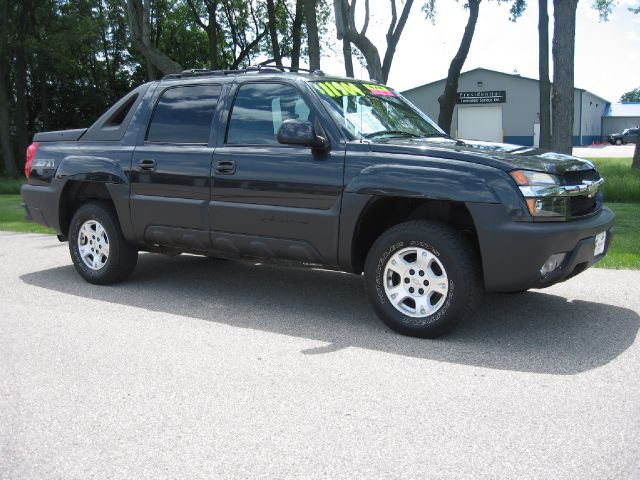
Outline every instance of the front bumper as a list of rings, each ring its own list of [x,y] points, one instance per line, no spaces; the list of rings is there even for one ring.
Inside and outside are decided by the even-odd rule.
[[[468,206],[475,222],[482,259],[485,289],[490,292],[505,292],[547,287],[577,275],[601,259],[606,255],[612,239],[614,215],[612,211],[604,206],[599,213],[583,219],[560,222],[514,222],[507,215],[503,206],[490,204],[469,204]],[[540,275],[540,268],[551,255],[565,252],[566,256],[560,267],[545,276]],[[594,257],[595,236],[605,230],[607,234],[604,252]]]

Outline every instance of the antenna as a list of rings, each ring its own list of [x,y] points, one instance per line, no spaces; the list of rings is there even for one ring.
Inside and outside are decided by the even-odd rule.
[[[363,104],[360,102],[358,102],[360,109],[360,125],[359,129],[360,133],[360,143],[364,142],[363,141],[364,136],[363,131]],[[362,64],[360,61],[360,80],[362,80]],[[360,97],[355,97],[358,98]]]

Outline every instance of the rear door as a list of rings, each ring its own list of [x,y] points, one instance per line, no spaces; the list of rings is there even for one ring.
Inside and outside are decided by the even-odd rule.
[[[133,224],[137,238],[143,238],[145,243],[199,249],[208,249],[210,245],[207,216],[207,208],[210,197],[210,173],[214,142],[212,124],[222,86],[215,84],[192,84],[188,85],[169,86],[160,91],[151,115],[143,143],[137,146],[134,153],[131,174],[131,186],[130,205]]]
[[[236,90],[234,103],[228,116],[228,124],[225,137],[220,140],[215,152],[212,170],[213,181],[211,206],[209,210],[213,248],[217,250],[260,257],[279,258],[335,265],[337,258],[338,227],[342,193],[345,149],[343,143],[333,140],[328,150],[319,151],[306,146],[278,144],[276,136],[279,126],[285,119],[297,119],[309,121],[316,126],[316,133],[328,134],[332,125],[324,124],[319,111],[307,92],[299,85],[265,81],[243,83]]]

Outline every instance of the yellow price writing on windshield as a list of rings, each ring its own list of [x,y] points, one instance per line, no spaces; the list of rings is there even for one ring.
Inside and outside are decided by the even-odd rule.
[[[319,82],[315,83],[315,87],[321,92],[331,97],[346,96],[365,96],[365,93],[356,84],[348,82],[338,82],[335,81],[331,82]]]

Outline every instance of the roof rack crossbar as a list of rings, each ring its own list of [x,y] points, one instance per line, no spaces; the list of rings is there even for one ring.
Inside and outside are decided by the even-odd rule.
[[[262,64],[254,65],[239,69],[222,69],[218,70],[202,69],[191,69],[183,70],[182,72],[165,75],[162,79],[167,79],[202,76],[221,76],[255,72],[258,73],[282,73],[286,72],[295,73],[307,73],[313,75],[325,75],[321,70],[312,70],[304,68],[278,65],[270,65],[266,63]]]

